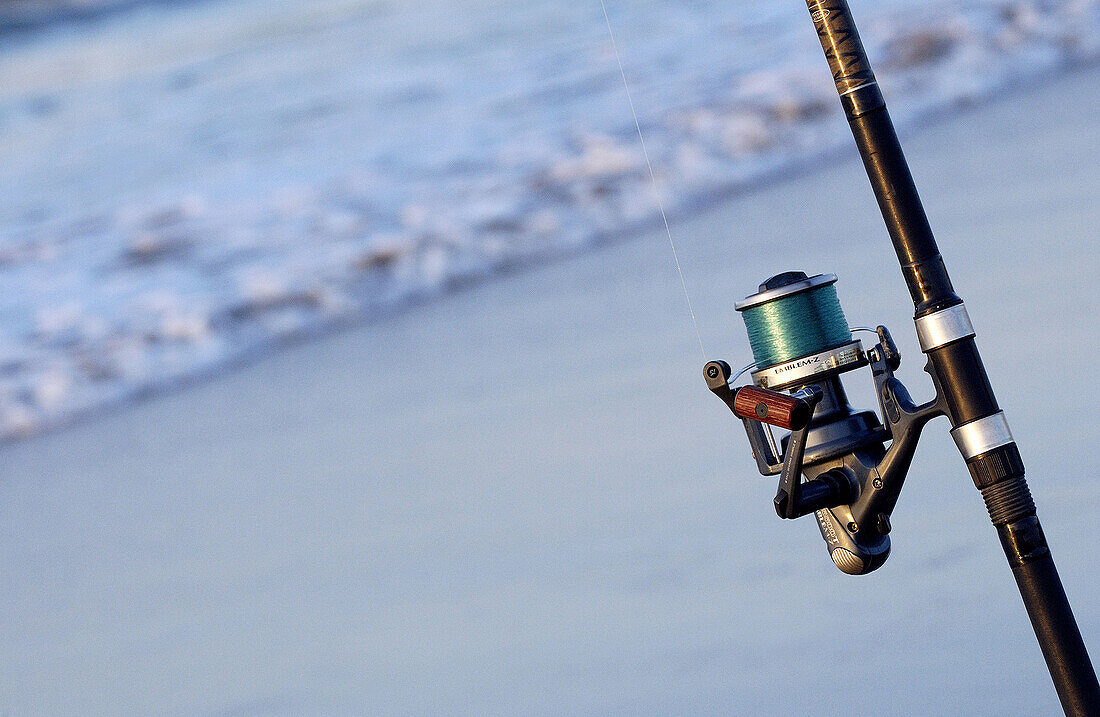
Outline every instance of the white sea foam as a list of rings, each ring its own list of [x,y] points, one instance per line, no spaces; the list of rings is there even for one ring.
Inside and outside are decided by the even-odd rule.
[[[86,411],[209,372],[296,337],[389,311],[514,266],[539,262],[655,223],[656,206],[598,6],[557,1],[386,4],[364,0],[323,0],[307,3],[227,0],[120,13],[91,26],[40,27],[0,55],[0,436],[26,435]],[[663,197],[673,214],[835,151],[850,141],[805,12],[772,4],[713,2],[608,5]],[[1012,84],[1100,56],[1100,0],[976,0],[909,7],[901,2],[852,2],[897,121],[912,122],[973,102]]]

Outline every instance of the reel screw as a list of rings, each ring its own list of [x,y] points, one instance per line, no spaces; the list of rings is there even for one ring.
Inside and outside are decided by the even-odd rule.
[[[707,374],[709,378],[714,379],[718,378],[719,372],[719,368],[713,365],[708,367]]]
[[[873,487],[877,490],[882,488],[883,484],[881,478],[874,478],[872,482]]]
[[[856,533],[859,531],[859,527],[858,522],[852,521],[847,524],[848,532],[852,533]]]

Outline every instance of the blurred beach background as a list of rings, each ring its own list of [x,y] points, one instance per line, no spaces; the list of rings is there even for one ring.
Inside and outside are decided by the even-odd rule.
[[[599,3],[189,0],[0,3],[0,464],[0,711],[13,714],[932,714],[1055,713],[1058,704],[994,533],[941,420],[929,427],[894,519],[894,555],[878,573],[855,579],[835,571],[811,522],[784,524],[771,512],[772,481],[759,478],[739,426],[703,386],[698,345]],[[1100,592],[1094,587],[1100,429],[1094,420],[1066,426],[1053,406],[1088,406],[1100,399],[1089,361],[1098,352],[1095,229],[1100,223],[1100,1],[968,0],[922,3],[851,1],[958,290],[967,299],[991,376],[1031,471],[1032,489],[1087,643],[1100,650]],[[733,304],[777,271],[835,272],[850,324],[888,324],[904,353],[901,375],[919,399],[931,393],[911,327],[911,306],[802,3],[607,1],[609,15],[709,357],[748,364],[749,348]],[[848,380],[861,404],[872,405],[869,375]]]

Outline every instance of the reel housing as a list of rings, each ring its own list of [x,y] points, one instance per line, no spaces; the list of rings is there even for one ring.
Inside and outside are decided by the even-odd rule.
[[[760,473],[780,476],[774,503],[780,518],[792,519],[813,513],[834,564],[846,574],[866,574],[884,564],[890,552],[890,517],[911,462],[922,428],[931,419],[947,412],[939,385],[935,399],[918,407],[893,372],[900,366],[900,354],[885,326],[876,327],[877,344],[865,352],[861,340],[853,338],[835,293],[836,275],[786,272],[766,280],[755,293],[734,306],[744,316],[756,362],[736,376],[725,361],[711,361],[703,368],[707,386],[742,420]],[[882,419],[874,411],[854,409],[849,403],[840,376],[870,364]],[[733,387],[730,383],[750,368],[753,386]],[[777,447],[769,426],[789,429]]]

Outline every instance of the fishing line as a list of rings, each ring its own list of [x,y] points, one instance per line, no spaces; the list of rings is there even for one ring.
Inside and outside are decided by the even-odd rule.
[[[813,354],[852,342],[851,332],[838,299],[835,286],[830,284],[740,309],[745,322],[756,365],[760,367],[767,367],[785,363],[797,358]]]
[[[643,154],[651,181],[652,189],[672,252],[689,313],[697,336],[701,355],[705,361],[707,355],[704,348],[699,327],[688,290],[676,247],[669,226],[663,202],[654,171],[646,146],[638,117],[631,95],[623,64],[618,50],[606,6],[605,0],[600,0],[614,54],[617,62]]]

